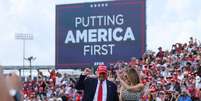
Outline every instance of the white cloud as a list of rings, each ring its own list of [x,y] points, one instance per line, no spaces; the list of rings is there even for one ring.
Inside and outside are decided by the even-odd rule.
[[[189,4],[190,6],[192,0],[168,0],[167,3],[167,9],[169,9],[173,11],[174,11],[179,15],[186,11],[187,8],[189,8]]]
[[[200,25],[200,15],[201,10],[199,6],[197,5],[196,4],[200,2],[201,3],[199,0],[192,2],[192,0],[168,0],[167,2],[163,4],[159,4],[163,10],[163,12],[158,13],[158,11],[152,10],[154,9],[148,7],[148,12],[147,13],[152,16],[148,17],[147,16],[148,22],[147,34],[148,38],[148,49],[157,50],[157,48],[158,46],[162,46],[166,49],[170,49],[171,45],[177,42],[187,42],[191,36],[201,39],[201,31],[199,27]],[[153,5],[156,4],[157,0],[153,1],[155,2],[149,2],[149,5]],[[157,19],[153,21],[154,17],[158,18]]]
[[[19,41],[14,39],[15,33],[26,33],[33,34],[34,36],[34,40],[28,42],[27,40],[26,45],[26,55],[27,57],[33,55],[37,57],[36,64],[54,64],[54,59],[52,59],[52,54],[52,50],[54,50],[54,41],[52,41],[54,34],[54,19],[55,17],[54,12],[54,8],[55,4],[54,1],[48,0],[42,0],[44,1],[38,0],[8,0],[7,2],[1,1],[2,2],[8,5],[6,6],[1,6],[3,10],[2,9],[0,13],[3,14],[0,18],[0,25],[2,28],[0,32],[1,32],[0,42],[0,46],[3,47],[0,51],[0,55],[5,58],[1,58],[0,61],[4,66],[4,64],[9,65],[7,64],[14,65],[18,65],[22,64],[22,42]]]

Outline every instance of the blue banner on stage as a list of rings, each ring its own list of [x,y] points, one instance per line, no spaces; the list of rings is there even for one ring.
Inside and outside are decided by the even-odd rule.
[[[81,67],[91,65],[95,65],[103,63],[105,64],[112,63],[119,61],[119,60],[124,61],[130,61],[131,57],[135,57],[140,58],[146,49],[146,39],[145,6],[145,0],[125,0],[121,1],[117,1],[99,2],[91,3],[73,4],[57,5],[56,8],[56,68],[66,68]]]

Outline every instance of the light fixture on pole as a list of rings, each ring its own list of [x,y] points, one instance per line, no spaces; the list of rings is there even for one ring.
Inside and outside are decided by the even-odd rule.
[[[31,56],[29,57],[24,59],[29,61],[30,71],[30,75],[32,79],[32,61],[36,59],[36,57]]]
[[[24,75],[24,71],[25,61],[24,63],[25,55],[25,41],[28,40],[33,40],[33,35],[31,34],[20,33],[16,33],[15,35],[15,39],[18,40],[22,40],[23,42],[23,59],[22,57],[23,65],[23,73]],[[20,74],[21,74],[21,73],[20,72]]]

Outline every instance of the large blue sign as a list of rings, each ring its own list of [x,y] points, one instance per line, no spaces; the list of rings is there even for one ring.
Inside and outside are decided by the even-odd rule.
[[[116,62],[120,60],[123,61],[129,61],[131,57],[141,57],[145,51],[146,47],[146,36],[145,29],[146,31],[145,16],[145,0],[124,0],[120,1],[98,2],[94,3],[74,4],[57,5],[56,8],[56,68],[63,68],[82,67],[88,65],[95,65],[101,63],[107,64]]]

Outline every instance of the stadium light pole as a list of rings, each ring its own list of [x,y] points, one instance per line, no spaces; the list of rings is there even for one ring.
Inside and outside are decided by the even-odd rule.
[[[24,59],[29,61],[30,71],[30,75],[32,79],[32,61],[36,59],[36,57],[31,56],[29,57]]]
[[[24,63],[25,55],[25,44],[26,40],[33,40],[33,35],[32,34],[20,33],[16,33],[15,35],[15,39],[18,40],[22,40],[23,42],[23,60],[22,58],[23,64],[23,74],[24,76],[24,71],[25,61]],[[21,75],[21,70],[20,72],[20,77]]]

